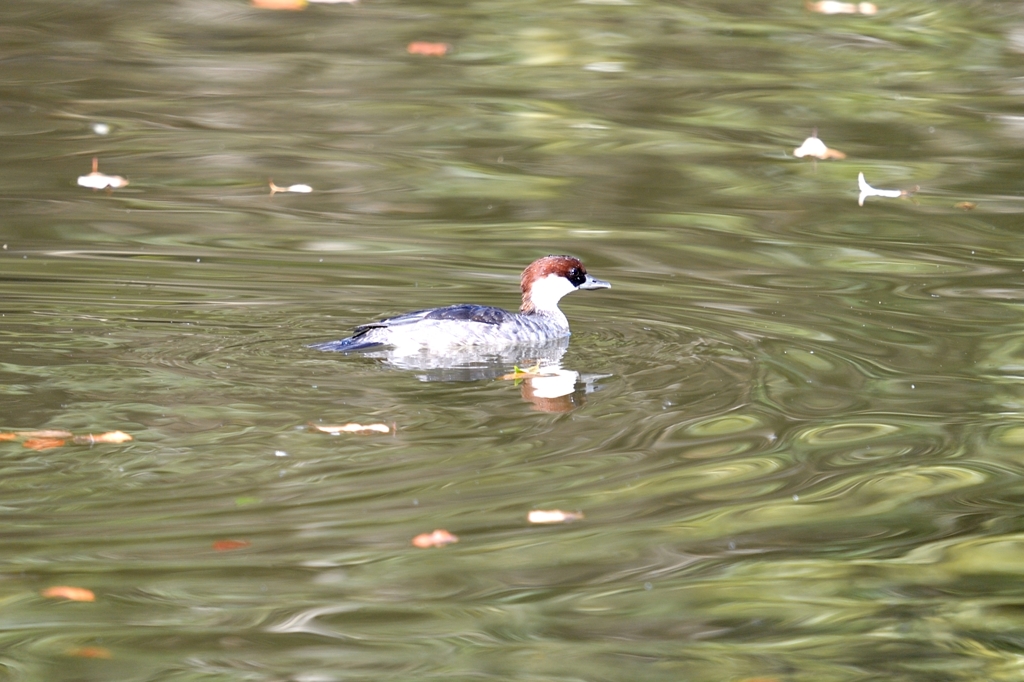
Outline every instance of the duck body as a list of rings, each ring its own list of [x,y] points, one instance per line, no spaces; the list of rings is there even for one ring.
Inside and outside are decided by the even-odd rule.
[[[339,352],[356,352],[387,346],[406,350],[443,351],[457,348],[482,346],[493,347],[524,344],[536,344],[570,336],[568,320],[558,307],[558,301],[565,295],[577,290],[609,288],[611,284],[588,275],[580,260],[570,256],[548,256],[533,262],[521,276],[522,304],[518,314],[492,306],[464,304],[415,311],[358,326],[349,338],[312,345],[315,349]]]

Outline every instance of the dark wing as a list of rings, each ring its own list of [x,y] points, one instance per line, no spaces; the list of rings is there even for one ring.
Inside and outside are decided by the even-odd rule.
[[[465,321],[496,325],[514,318],[513,314],[502,309],[489,306],[462,304],[440,308],[414,311],[397,316],[361,325],[355,328],[353,338],[364,334],[373,329],[382,327],[393,328],[426,320],[442,320]]]
[[[498,325],[508,320],[514,319],[514,315],[502,309],[488,306],[465,304],[441,308],[416,311],[407,313],[394,317],[361,325],[354,328],[352,336],[342,340],[314,345],[310,347],[322,350],[346,352],[370,349],[384,345],[381,341],[369,341],[364,338],[371,330],[382,328],[396,328],[426,320],[445,320],[474,322],[483,324]]]
[[[435,309],[427,312],[421,319],[467,321],[494,325],[498,325],[509,320],[513,319],[513,314],[496,307],[466,304]]]

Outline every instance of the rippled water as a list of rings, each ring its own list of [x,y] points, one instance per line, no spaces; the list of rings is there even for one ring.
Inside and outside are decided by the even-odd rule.
[[[822,16],[795,3],[498,2],[314,4],[301,13],[258,10],[239,0],[110,3],[9,0],[1,9],[0,432],[17,436],[0,444],[0,680],[959,680],[1024,678],[1022,455],[1024,444],[1024,249],[1019,242],[1024,128],[1024,14],[1017,3],[884,3],[875,16]],[[493,378],[463,372],[434,373],[308,349],[378,316],[464,301],[516,307],[519,271],[536,256],[572,252],[613,289],[575,294],[562,303],[575,331],[561,365],[569,385]],[[43,428],[83,435],[122,430],[134,439],[124,444],[41,443]],[[75,186],[96,156],[100,172],[127,176],[128,187],[101,193]],[[814,130],[846,160],[794,159],[792,150]],[[857,172],[878,188],[914,190],[911,197],[857,201]],[[584,512],[575,524],[529,525],[532,508]],[[411,538],[441,527],[461,540],[442,549],[414,549]],[[389,434],[328,434],[317,425],[386,424]],[[90,589],[93,603],[42,596],[53,585]],[[443,58],[407,54],[414,40],[449,43]],[[312,185],[311,194],[269,193],[269,182]]]

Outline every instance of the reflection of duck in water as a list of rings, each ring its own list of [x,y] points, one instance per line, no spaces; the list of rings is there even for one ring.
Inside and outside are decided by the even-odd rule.
[[[311,347],[321,350],[342,352],[361,351],[387,346],[394,348],[394,356],[414,356],[453,353],[457,355],[464,349],[471,348],[478,352],[484,348],[497,349],[517,345],[541,345],[570,336],[568,320],[558,307],[559,300],[565,295],[579,289],[610,288],[610,283],[590,277],[580,261],[574,257],[553,255],[536,260],[525,269],[521,276],[522,303],[519,314],[494,307],[466,304],[417,311],[356,327],[352,336],[341,340],[317,344]]]

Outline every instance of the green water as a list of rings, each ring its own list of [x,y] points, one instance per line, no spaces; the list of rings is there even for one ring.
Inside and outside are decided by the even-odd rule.
[[[1024,680],[1024,322],[1024,197],[1024,9],[1012,2],[891,2],[873,16],[824,16],[793,2],[398,2],[370,0],[281,12],[254,9],[241,0],[107,1],[7,0],[0,12],[0,432],[19,436],[0,443],[0,680],[334,681],[377,680],[681,681]],[[520,269],[546,253],[572,253],[614,287],[563,300],[574,333],[560,366],[579,380],[551,398],[529,381],[432,374],[306,348],[380,316],[465,301],[516,308]],[[25,447],[40,429],[131,434],[129,443]],[[109,193],[76,186],[93,159],[131,184]],[[796,160],[791,152],[815,130],[845,161]],[[531,508],[584,512],[582,521],[545,527],[527,523]],[[410,539],[441,527],[461,538],[444,549],[414,549]],[[388,435],[326,434],[308,425],[387,424]],[[857,173],[878,188],[916,190],[910,197],[858,200]],[[42,597],[49,586],[92,589],[93,603]],[[450,43],[444,58],[406,54],[415,40]],[[268,193],[268,181],[309,184],[313,193]]]

